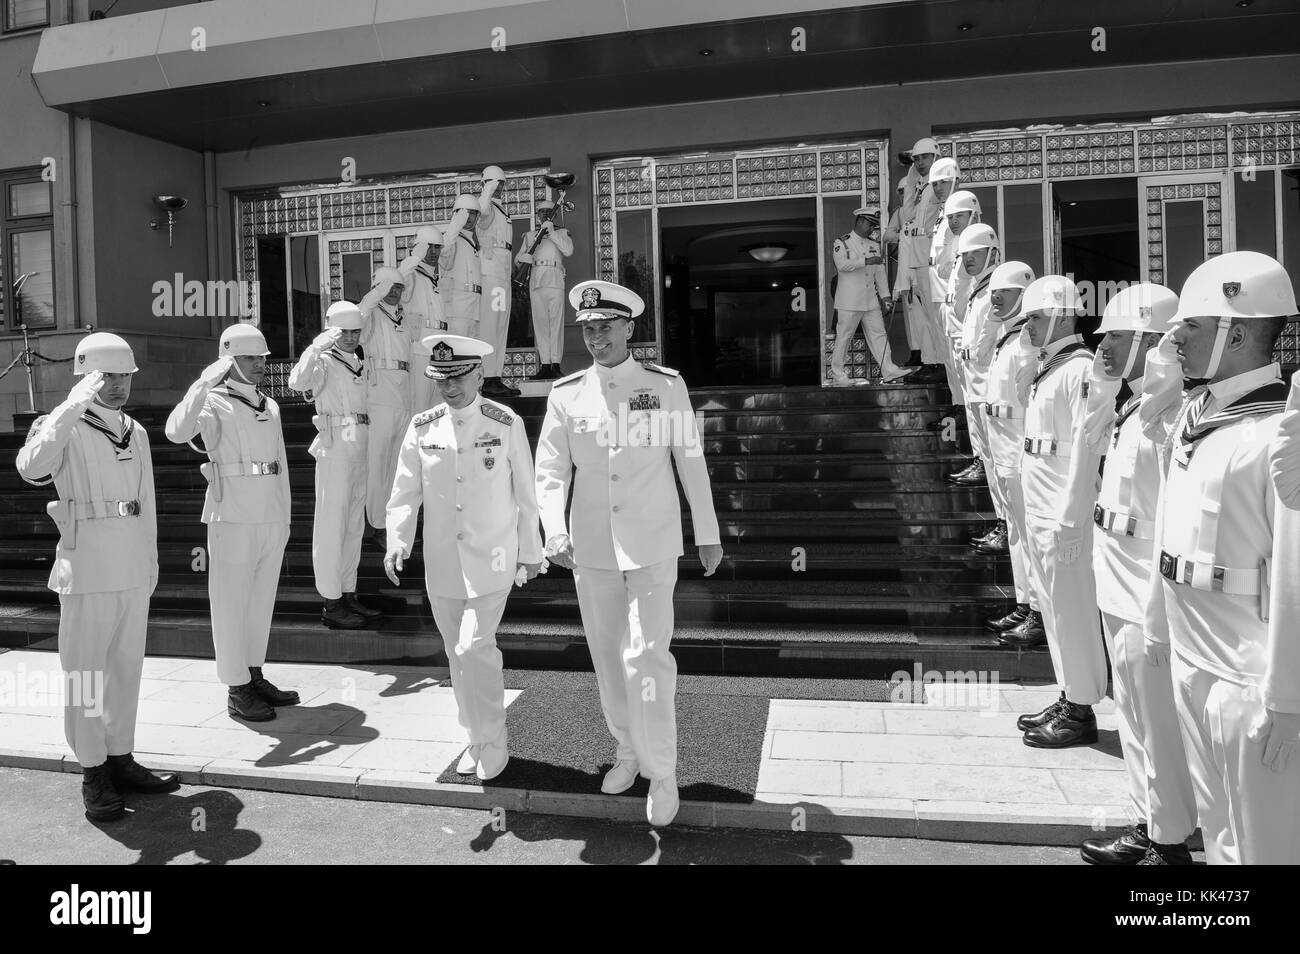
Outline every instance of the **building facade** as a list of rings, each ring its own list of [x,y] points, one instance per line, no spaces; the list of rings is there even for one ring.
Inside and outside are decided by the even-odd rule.
[[[681,368],[693,385],[829,384],[833,243],[861,204],[891,207],[902,168],[896,154],[929,134],[956,160],[1011,257],[1074,275],[1103,300],[1126,281],[1157,280],[1175,287],[1206,256],[1241,248],[1271,253],[1300,274],[1300,13],[1269,0],[1207,12],[1202,4],[1138,3],[1077,12],[1031,3],[700,3],[687,10],[648,1],[570,0],[452,10],[404,0],[168,3],[96,0],[6,0],[0,47],[0,86],[3,284],[0,362],[20,361],[0,382],[0,427],[31,406],[47,410],[71,383],[66,359],[88,327],[126,333],[142,359],[136,401],[160,404],[179,396],[231,320],[259,321],[282,370],[314,334],[331,299],[361,296],[376,265],[400,261],[420,225],[447,222],[456,193],[476,190],[483,165],[502,165],[518,245],[552,172],[573,172],[569,282],[597,276],[637,287],[650,306],[637,331],[637,355]],[[525,377],[536,363],[526,297],[515,295],[506,377]],[[566,369],[586,358],[577,330],[566,327]],[[855,376],[873,373],[859,340],[850,359]],[[1300,338],[1284,338],[1283,361],[1300,365]],[[32,395],[22,361],[24,325],[32,352]],[[900,318],[889,330],[903,348]]]

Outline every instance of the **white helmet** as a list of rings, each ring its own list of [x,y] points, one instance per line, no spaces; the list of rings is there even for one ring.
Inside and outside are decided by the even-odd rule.
[[[95,332],[81,339],[76,346],[74,358],[73,375],[80,375],[95,371],[112,374],[121,373],[133,373],[138,371],[132,350],[126,340],[115,334],[106,332]]]
[[[483,183],[493,179],[505,182],[506,176],[502,168],[496,165],[489,165],[483,171],[481,177]]]
[[[442,232],[432,225],[424,225],[418,230],[415,237],[415,244],[436,245],[440,246],[443,242],[443,236]]]
[[[956,190],[948,197],[943,208],[943,215],[948,216],[963,212],[970,212],[976,215],[982,214],[978,198],[974,193],[967,190]]]
[[[554,210],[555,206],[554,202],[550,200],[541,200],[536,203],[536,211]]]
[[[955,160],[949,157],[943,157],[935,160],[929,171],[928,178],[930,183],[934,183],[941,180],[957,180],[960,176],[960,170]]]
[[[1238,251],[1217,256],[1198,266],[1187,279],[1181,291],[1175,322],[1187,317],[1257,318],[1262,317],[1288,317],[1297,314],[1297,304],[1291,279],[1283,266],[1270,256],[1251,251]]]
[[[221,335],[219,342],[219,355],[223,357],[250,356],[264,356],[270,353],[265,337],[259,329],[250,323],[238,323],[226,328]]]
[[[382,284],[386,284],[390,289],[393,284],[400,284],[405,285],[406,281],[405,277],[400,270],[392,266],[380,266],[375,272],[371,287],[378,287]]]
[[[1162,285],[1146,282],[1141,282],[1124,289],[1117,294],[1107,303],[1097,332],[1128,331],[1139,333],[1164,333],[1172,327],[1178,307],[1179,300],[1173,291]]]
[[[957,250],[958,254],[982,248],[998,248],[999,244],[996,233],[992,227],[986,224],[980,223],[969,226],[961,232],[957,242]]]
[[[330,328],[338,328],[346,330],[360,330],[363,326],[363,317],[359,308],[356,304],[346,301],[336,301],[329,306],[326,313],[326,326]]]
[[[1056,275],[1046,275],[1037,279],[1026,288],[1022,309],[1026,314],[1036,311],[1059,311],[1065,313],[1075,313],[1083,310],[1083,301],[1074,283],[1064,276]]]
[[[925,137],[918,140],[908,154],[914,158],[918,155],[925,154],[938,154],[938,146],[936,142],[933,138]]]
[[[480,211],[479,201],[477,197],[471,194],[465,193],[458,195],[453,205],[453,213],[462,209],[472,211]]]
[[[1001,289],[1017,288],[1026,289],[1034,280],[1034,275],[1031,267],[1021,261],[1008,261],[997,266],[991,274],[989,287],[990,291]]]

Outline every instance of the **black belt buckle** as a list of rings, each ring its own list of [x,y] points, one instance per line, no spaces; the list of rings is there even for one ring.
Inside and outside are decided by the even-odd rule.
[[[1024,450],[1028,452],[1032,453],[1032,439],[1027,437],[1024,440]]]
[[[1094,521],[1097,526],[1104,528],[1105,511],[1100,504],[1096,504],[1094,510]]]
[[[118,516],[138,516],[140,512],[140,505],[138,500],[130,501],[119,501],[118,506]]]
[[[272,461],[262,465],[263,475],[278,475],[280,471],[280,465],[279,461]]]
[[[1176,582],[1176,558],[1172,555],[1162,550],[1159,565],[1159,571],[1162,577]]]

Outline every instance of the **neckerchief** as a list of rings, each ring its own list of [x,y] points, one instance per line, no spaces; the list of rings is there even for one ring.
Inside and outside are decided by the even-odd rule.
[[[395,327],[400,328],[404,318],[404,313],[400,302],[396,307],[396,314],[390,313],[382,301],[376,304],[379,308]]]
[[[331,348],[330,351],[326,352],[327,356],[332,358],[351,374],[355,377],[360,377],[364,372],[364,367],[359,359],[358,366],[355,370],[347,360],[345,355],[336,348]]]
[[[254,391],[260,399],[260,404],[255,404],[247,398],[238,392],[228,388],[218,390],[214,389],[213,393],[219,394],[239,402],[250,408],[258,414],[265,412],[267,404],[267,398],[259,391]]]
[[[1112,447],[1118,446],[1120,430],[1127,419],[1139,409],[1144,394],[1138,393],[1130,396],[1123,404],[1119,410],[1114,426],[1112,436]]]
[[[417,264],[415,271],[428,279],[434,288],[438,289],[439,277],[437,272],[431,272],[427,270],[428,266],[421,262]]]
[[[1052,371],[1078,352],[1087,350],[1087,345],[1082,341],[1075,341],[1063,348],[1044,363],[1033,379],[1032,389],[1035,396],[1041,381]]]
[[[968,309],[978,295],[988,288],[991,278],[991,271],[976,280],[968,294],[967,305]]]
[[[995,347],[995,352],[1000,351],[1005,344],[1013,337],[1017,336],[1023,328],[1027,320],[1025,317],[1020,317],[1012,326],[998,341]]]
[[[83,414],[81,419],[94,429],[103,434],[118,451],[125,451],[129,446],[132,438],[134,426],[134,421],[124,414],[122,415],[123,423],[123,431],[120,437],[115,433],[108,423],[98,416],[89,406]]]
[[[476,235],[467,236],[463,230],[459,236],[461,238],[467,241],[476,252],[480,252],[480,246]]]
[[[1188,410],[1185,424],[1179,436],[1180,449],[1189,461],[1199,441],[1221,427],[1249,417],[1261,416],[1284,411],[1288,396],[1288,388],[1284,381],[1275,381],[1260,387],[1238,398],[1225,408],[1206,417],[1205,412],[1211,393],[1207,388],[1192,402]]]

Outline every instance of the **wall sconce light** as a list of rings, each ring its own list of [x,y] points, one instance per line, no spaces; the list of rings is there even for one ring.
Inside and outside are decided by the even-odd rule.
[[[173,246],[173,237],[175,214],[187,206],[188,200],[182,196],[164,195],[154,195],[153,200],[154,204],[161,210],[166,212],[167,216],[169,247]],[[158,219],[152,219],[149,224],[151,229],[156,230],[160,227]]]

